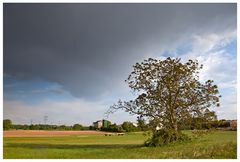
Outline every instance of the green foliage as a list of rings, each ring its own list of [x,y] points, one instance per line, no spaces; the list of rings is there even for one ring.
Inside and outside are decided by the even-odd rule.
[[[230,127],[230,122],[225,120],[220,120],[218,124],[219,127],[224,128]]]
[[[74,124],[72,129],[75,130],[83,130],[83,126],[79,124]]]
[[[73,126],[59,125],[55,125],[39,124],[34,124],[28,125],[26,124],[22,125],[16,124],[18,125],[13,125],[12,128],[17,130],[21,129],[19,130],[89,130],[89,127],[85,127],[79,124],[74,124]]]
[[[115,132],[123,132],[123,128],[122,127],[115,124],[110,124],[112,125],[108,125],[110,126],[106,128],[104,127],[101,128],[102,131]]]
[[[89,130],[95,130],[94,126],[89,126]]]
[[[71,126],[61,125],[58,127],[58,130],[72,130],[72,127]]]
[[[102,123],[103,121],[103,126],[104,128],[108,128],[111,124],[111,122],[107,120],[103,120]]]
[[[190,121],[189,125],[191,129],[207,129],[216,128],[218,127],[218,123],[216,115],[214,111],[210,111],[209,109],[206,109],[205,112],[200,115],[196,117],[194,117],[188,120]],[[184,120],[183,122],[185,122]]]
[[[13,127],[13,129],[20,130],[18,129],[23,130],[27,130],[31,128],[35,128],[32,126],[34,125],[28,126],[30,125],[26,125],[14,124]],[[33,130],[34,130],[35,129],[33,129]],[[38,128],[38,130],[39,130],[39,129]]]
[[[189,138],[187,135],[180,132],[176,132],[175,130],[167,129],[169,130],[165,129],[161,129],[153,133],[152,137],[146,141],[145,142],[145,146],[152,146],[156,147],[157,146],[161,146],[174,142],[179,141],[183,141],[190,140],[190,136]]]
[[[139,130],[144,131],[150,130],[149,129],[146,123],[145,122],[144,118],[142,116],[138,116],[137,118],[137,122]]]
[[[123,130],[125,130],[127,132],[131,132],[138,131],[138,128],[133,125],[133,123],[125,121],[126,122],[123,122],[122,126]]]
[[[7,119],[3,120],[3,128],[4,130],[8,130],[12,128],[12,121],[10,119]]]
[[[29,126],[29,129],[32,130],[40,130],[40,125],[33,125],[33,124]],[[20,128],[15,125],[15,128],[18,129]]]

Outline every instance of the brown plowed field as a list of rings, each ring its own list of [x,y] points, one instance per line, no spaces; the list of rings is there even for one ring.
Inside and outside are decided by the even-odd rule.
[[[54,131],[36,130],[12,130],[8,131],[3,131],[3,137],[42,137],[59,136],[63,136],[80,135],[100,135],[109,134],[109,132],[95,131],[62,131]]]

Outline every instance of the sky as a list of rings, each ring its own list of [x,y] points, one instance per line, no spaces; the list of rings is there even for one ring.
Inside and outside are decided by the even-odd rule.
[[[95,121],[105,118],[105,113],[112,104],[116,103],[119,99],[128,100],[134,97],[131,90],[124,81],[133,69],[134,64],[148,58],[164,59],[168,57],[180,57],[184,63],[189,59],[196,59],[204,66],[199,75],[201,82],[211,79],[218,85],[221,96],[221,107],[213,109],[220,119],[237,119],[237,93],[236,89],[237,79],[237,5],[233,3],[181,4],[174,3],[168,4],[81,4],[15,4],[5,3],[3,7],[3,82],[3,119],[11,119],[15,124],[44,123],[44,116],[48,116],[47,124],[60,124],[71,125],[75,123],[90,125]],[[120,124],[124,121],[136,121],[136,116],[130,116],[127,112],[120,111],[111,115],[107,118],[114,123]]]

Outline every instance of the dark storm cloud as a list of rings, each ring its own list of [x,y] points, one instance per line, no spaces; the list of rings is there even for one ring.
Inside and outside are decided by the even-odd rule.
[[[63,88],[69,91],[75,96],[90,99],[100,95],[108,91],[113,91],[119,88],[119,83],[126,78],[133,63],[148,56],[149,53],[155,53],[159,54],[163,50],[169,48],[179,41],[188,37],[193,33],[210,32],[215,32],[223,30],[227,28],[236,28],[236,4],[4,4],[4,71],[5,75],[10,75],[20,79],[25,79],[40,78],[63,85]]]

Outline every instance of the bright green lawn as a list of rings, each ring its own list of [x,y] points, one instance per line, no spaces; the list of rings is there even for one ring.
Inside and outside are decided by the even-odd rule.
[[[127,134],[124,136],[79,136],[57,137],[12,137],[4,138],[4,144],[3,153],[4,159],[27,159],[31,158],[38,159],[64,159],[62,158],[80,159],[84,158],[89,159],[101,159],[105,158],[110,159],[141,159],[146,158],[150,159],[169,158],[237,158],[237,142],[236,131],[216,131],[203,136],[188,142],[171,144],[163,147],[145,147],[142,145],[146,137],[141,134],[143,133],[133,134]],[[192,133],[188,132],[186,133],[190,134]]]

